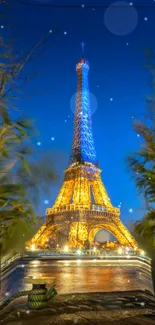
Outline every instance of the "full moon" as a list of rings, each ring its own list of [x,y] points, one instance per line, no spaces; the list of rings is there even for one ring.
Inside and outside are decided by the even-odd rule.
[[[118,36],[124,36],[131,33],[136,27],[138,23],[138,14],[136,9],[128,3],[123,1],[117,1],[119,2],[112,3],[106,10],[104,16],[104,23],[107,29],[112,33]]]

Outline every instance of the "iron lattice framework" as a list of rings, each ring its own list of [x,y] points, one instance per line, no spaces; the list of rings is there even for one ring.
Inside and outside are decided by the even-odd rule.
[[[55,246],[57,244],[62,245],[66,243],[71,247],[84,247],[86,243],[92,243],[96,234],[100,229],[104,229],[110,232],[118,241],[122,245],[134,248],[137,248],[137,243],[130,233],[120,220],[120,209],[113,207],[101,179],[100,175],[101,171],[98,167],[92,131],[90,106],[89,101],[88,74],[90,64],[82,58],[76,66],[78,77],[78,82],[76,98],[76,107],[72,151],[69,166],[65,173],[63,183],[54,205],[52,208],[47,209],[46,214],[47,218],[45,223],[27,245],[27,247],[33,244],[38,247],[42,248],[46,247],[47,243],[51,238]]]
[[[91,114],[90,110],[89,95],[88,79],[89,63],[82,59],[76,66],[78,77],[78,83],[76,97],[76,107],[74,127],[73,142],[72,149],[72,153],[70,161],[72,163],[77,162],[90,162],[96,164],[97,162],[95,149],[92,131]]]

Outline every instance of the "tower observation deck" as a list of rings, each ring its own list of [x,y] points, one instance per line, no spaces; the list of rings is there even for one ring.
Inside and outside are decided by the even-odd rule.
[[[137,243],[120,219],[120,209],[113,207],[101,178],[101,171],[98,166],[92,131],[92,125],[90,108],[88,78],[89,64],[83,57],[76,65],[77,77],[78,77],[76,97],[76,105],[73,138],[71,154],[68,168],[65,170],[63,182],[53,207],[46,210],[46,222],[38,231],[32,239],[27,243],[27,247],[33,244],[37,247],[45,248],[50,239],[54,246],[58,244],[60,246],[67,244],[71,247],[85,247],[86,242],[91,244],[94,240],[96,234],[100,229],[104,229],[110,232],[122,246],[127,246],[133,248],[137,247]]]

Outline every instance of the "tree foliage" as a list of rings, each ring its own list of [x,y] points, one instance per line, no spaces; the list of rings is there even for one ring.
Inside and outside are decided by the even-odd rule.
[[[136,185],[136,187],[140,195],[144,197],[146,205],[146,213],[142,220],[138,221],[135,225],[134,230],[135,235],[142,246],[153,256],[154,252],[155,244],[155,77],[154,60],[147,68],[150,72],[152,88],[152,94],[146,97],[147,106],[146,107],[146,112],[144,115],[143,120],[134,122],[134,129],[137,134],[139,134],[141,140],[141,144],[138,151],[134,152],[131,156],[128,157],[128,167],[131,172]]]
[[[30,59],[32,59],[36,52],[44,42],[46,38],[42,38],[25,56],[14,52],[14,43],[10,40],[5,41],[0,36],[0,42],[1,50],[0,55],[1,59],[0,68],[0,235],[2,248],[6,249],[10,238],[11,243],[12,234],[18,233],[17,229],[23,228],[27,231],[36,220],[35,215],[35,208],[40,199],[41,193],[48,193],[52,183],[57,177],[53,167],[52,157],[38,157],[35,153],[31,141],[31,137],[34,136],[34,126],[31,120],[27,120],[18,114],[17,106],[15,102],[19,95],[19,91],[26,83],[30,81],[30,76],[23,76],[23,70],[28,63]],[[17,242],[19,236],[16,236]]]

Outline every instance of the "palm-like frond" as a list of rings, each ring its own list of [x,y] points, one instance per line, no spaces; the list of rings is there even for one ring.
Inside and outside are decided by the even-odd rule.
[[[134,128],[135,132],[139,134],[141,138],[141,144],[139,150],[128,157],[127,162],[128,168],[131,173],[138,191],[145,199],[147,211],[143,219],[135,223],[134,230],[135,235],[139,241],[149,252],[153,257],[155,245],[155,99],[154,95],[152,96],[147,96],[146,100],[147,102],[147,110],[145,118],[145,121],[136,121],[134,124]],[[154,85],[155,85],[155,72],[153,68],[149,65],[149,70],[151,73],[153,80],[153,91],[155,91]]]

